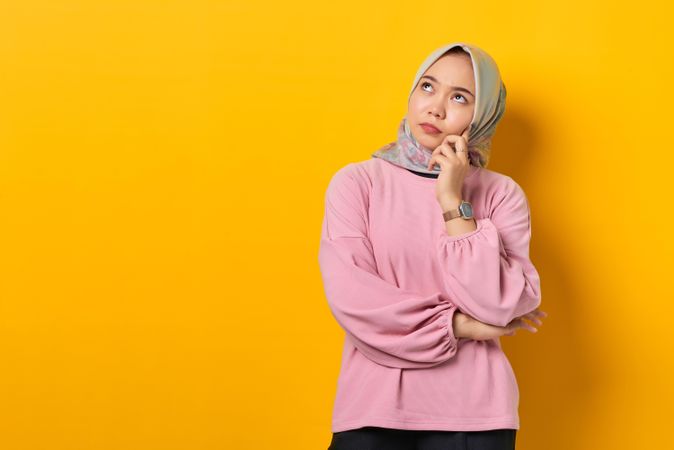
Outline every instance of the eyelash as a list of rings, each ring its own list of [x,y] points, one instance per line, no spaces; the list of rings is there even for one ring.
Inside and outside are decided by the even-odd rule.
[[[425,81],[423,82],[422,82],[420,86],[422,89],[423,91],[423,86],[427,84],[430,85],[432,84],[430,83]],[[468,99],[464,96],[461,94],[456,94],[461,97],[466,101],[465,103],[469,102],[468,101]],[[453,96],[452,98],[454,98]]]

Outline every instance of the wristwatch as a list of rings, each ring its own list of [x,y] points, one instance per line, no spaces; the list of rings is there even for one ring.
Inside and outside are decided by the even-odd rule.
[[[443,217],[446,222],[455,218],[460,217],[467,220],[473,218],[473,212],[471,203],[465,201],[463,199],[457,209],[452,209],[443,213]]]

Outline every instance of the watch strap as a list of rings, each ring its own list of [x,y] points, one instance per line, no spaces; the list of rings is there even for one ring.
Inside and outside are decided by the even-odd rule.
[[[459,208],[455,208],[457,209],[452,209],[447,211],[443,213],[443,217],[445,222],[451,220],[455,218],[461,217],[461,213]]]

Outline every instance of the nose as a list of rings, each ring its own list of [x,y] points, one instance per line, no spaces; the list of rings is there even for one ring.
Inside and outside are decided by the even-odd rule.
[[[444,109],[442,101],[435,101],[430,105],[429,112],[436,117],[441,120],[444,118]]]

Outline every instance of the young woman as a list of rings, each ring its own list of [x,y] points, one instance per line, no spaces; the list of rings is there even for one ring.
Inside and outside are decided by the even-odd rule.
[[[319,261],[326,296],[333,316],[346,333],[332,421],[333,438],[329,450],[389,450],[514,449],[519,422],[518,412],[519,392],[514,372],[501,347],[499,336],[514,335],[518,327],[537,332],[525,319],[539,325],[546,314],[538,309],[541,301],[539,274],[529,258],[531,219],[525,192],[511,177],[487,169],[491,137],[504,111],[506,92],[494,60],[477,46],[459,42],[436,49],[419,68],[410,93],[407,112],[398,129],[398,139],[375,152],[369,160],[346,164],[332,176],[326,192]]]

